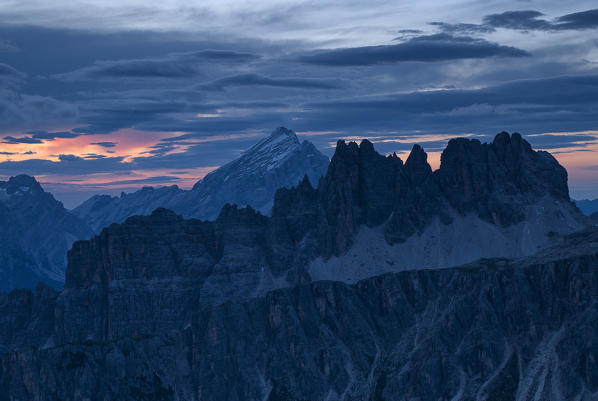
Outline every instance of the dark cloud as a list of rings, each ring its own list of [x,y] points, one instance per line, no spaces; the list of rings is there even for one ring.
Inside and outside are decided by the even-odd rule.
[[[113,181],[102,185],[113,186],[131,185],[140,184],[162,184],[175,182],[180,181],[180,178],[175,176],[155,176],[141,179],[121,180],[117,181]]]
[[[287,43],[267,42],[250,38],[232,38],[208,33],[199,34],[186,32],[137,30],[112,32],[106,31],[94,31],[89,29],[53,28],[0,23],[0,40],[20,50],[2,54],[2,62],[10,65],[32,77],[45,77],[50,79],[37,81],[29,88],[36,93],[49,96],[80,89],[92,87],[96,95],[98,86],[105,90],[107,85],[136,84],[141,84],[149,80],[176,83],[187,78],[159,78],[164,74],[176,75],[176,68],[168,70],[168,64],[180,65],[179,74],[186,71],[185,66],[208,72],[207,79],[214,79],[210,72],[247,64],[252,63],[287,48]],[[158,63],[153,66],[158,77],[139,78],[134,76],[152,73],[141,64],[141,72],[125,65],[127,61],[148,61]],[[108,77],[96,78],[85,77],[86,73],[102,75],[102,62],[111,62],[117,65],[106,65]],[[133,75],[118,78],[118,74]],[[117,90],[123,90],[121,85]]]
[[[176,113],[182,113],[188,111],[200,112],[202,106],[194,107],[191,103],[183,101],[158,101],[142,99],[102,99],[81,104],[80,109],[81,116],[79,120],[83,126],[72,129],[75,132],[85,134],[106,134],[122,128],[130,128],[138,124],[155,120],[161,116]],[[205,107],[206,110],[212,111],[213,107]]]
[[[12,161],[0,162],[0,175],[13,175],[17,174],[40,175],[86,175],[96,173],[129,172],[131,169],[130,163],[123,162],[123,157],[109,157],[101,159],[86,159],[72,155],[60,155],[59,161],[54,161],[42,159],[33,159],[18,161]]]
[[[52,97],[26,94],[22,94],[14,90],[0,90],[0,132],[6,132],[23,131],[43,127],[61,125],[70,125],[77,115],[77,107],[72,104],[58,100]]]
[[[419,29],[401,29],[396,32],[399,34],[419,34],[423,33],[423,31]]]
[[[90,144],[100,146],[102,147],[107,148],[112,148],[116,146],[116,143],[114,142],[95,142]]]
[[[122,99],[109,98],[82,103],[79,109],[81,115],[79,119],[80,126],[73,129],[74,132],[82,134],[107,134],[122,128],[132,128],[162,131],[193,131],[201,128],[208,129],[212,126],[219,125],[216,118],[198,118],[197,114],[217,114],[221,110],[232,110],[243,109],[243,113],[255,113],[259,116],[267,109],[288,108],[289,105],[281,102],[263,101],[251,101],[245,102],[231,101],[203,103],[185,100],[183,96],[176,100],[168,100],[168,96],[162,100],[150,100],[147,95],[145,99],[134,98]],[[236,125],[228,127],[233,130],[244,129]],[[154,94],[159,98],[160,90]]]
[[[556,26],[560,29],[589,29],[598,28],[598,9],[593,9],[585,11],[568,14],[557,18],[558,23]]]
[[[467,90],[460,89],[448,90],[420,91],[404,94],[381,96],[368,96],[356,99],[330,101],[305,105],[305,111],[295,123],[296,130],[365,129],[374,121],[379,129],[405,129],[418,130],[425,126],[427,131],[463,132],[464,128],[484,133],[505,129],[512,131],[526,129],[537,131],[546,128],[572,130],[594,129],[598,121],[598,75],[583,75],[513,81],[477,89]],[[536,105],[545,106],[544,112],[526,112],[521,110],[520,105]]]
[[[292,115],[285,111],[281,112],[257,112],[244,116],[226,116],[214,118],[197,118],[183,119],[172,117],[164,117],[138,124],[135,128],[150,131],[164,131],[199,132],[201,136],[206,137],[236,132],[241,133],[257,129],[261,130],[266,129],[271,130],[272,127],[289,125]]]
[[[228,102],[216,103],[210,104],[216,109],[261,109],[280,108],[284,108],[289,107],[289,104],[281,102],[262,101],[242,102],[236,102]]]
[[[71,162],[82,161],[83,159],[84,158],[75,155],[69,154],[60,154],[59,156],[59,160],[63,162]]]
[[[487,26],[495,28],[503,28],[517,30],[553,30],[553,24],[540,18],[543,14],[541,12],[533,10],[527,10],[523,11],[509,11],[498,14],[493,14],[485,16],[482,22]]]
[[[432,22],[429,24],[437,27],[444,32],[454,34],[465,34],[488,33],[494,32],[498,28],[516,30],[525,32],[530,31],[538,31],[553,32],[571,30],[581,30],[598,28],[598,9],[594,9],[585,11],[573,13],[561,16],[553,20],[545,19],[542,12],[535,10],[528,10],[506,11],[502,13],[491,14],[484,17],[481,24],[461,23]]]
[[[136,129],[152,131],[179,131],[185,134],[162,140],[151,149],[143,163],[152,164],[152,157],[161,157],[180,146],[192,144],[194,140],[217,135],[263,131],[279,125],[289,126],[299,131],[315,131],[328,130],[358,134],[371,130],[401,129],[416,131],[459,133],[476,130],[481,133],[492,133],[504,130],[526,130],[533,132],[558,129],[571,130],[594,129],[598,121],[598,75],[578,75],[536,79],[528,79],[501,83],[476,89],[439,89],[380,96],[353,96],[349,93],[346,98],[299,104],[294,111],[286,109],[269,112],[254,112],[240,116],[233,114],[226,114],[213,118],[179,118],[169,115],[155,116],[135,125]],[[173,160],[171,166],[164,162],[160,168],[178,166]],[[214,144],[224,150],[223,143]]]
[[[207,49],[199,51],[183,54],[183,56],[200,60],[213,61],[248,61],[257,60],[261,58],[259,55],[254,54],[245,52],[226,50],[221,50]]]
[[[31,137],[21,137],[19,138],[11,136],[5,136],[2,142],[0,143],[9,144],[39,144],[44,142],[40,139],[36,139]]]
[[[244,86],[263,86],[280,87],[304,89],[339,89],[341,86],[338,81],[330,80],[307,78],[272,78],[253,73],[246,73],[222,78],[199,87],[205,90],[221,90],[227,87]]]
[[[14,155],[19,153],[11,152],[0,151],[0,155]]]
[[[393,41],[404,41],[423,34],[425,32],[419,29],[401,29],[397,31],[398,36],[393,39]]]
[[[84,154],[83,157],[85,159],[102,159],[107,157],[107,156],[99,154],[89,153],[88,154]]]
[[[553,149],[573,147],[584,147],[598,142],[598,135],[574,134],[563,135],[559,134],[537,134],[525,136],[526,138],[534,147],[544,149]]]
[[[170,60],[120,60],[118,61],[104,61],[96,62],[93,66],[87,67],[68,73],[56,75],[57,77],[67,80],[114,78],[174,78],[191,77],[199,74],[199,69],[195,65],[185,62]]]
[[[250,53],[225,50],[215,50],[209,49],[194,52],[176,53],[171,53],[159,58],[110,60],[96,61],[93,65],[84,67],[67,73],[56,74],[57,78],[69,81],[96,79],[118,79],[122,78],[137,79],[172,78],[191,78],[202,74],[200,66],[203,62],[212,69],[214,63],[247,62],[256,60],[261,57]]]
[[[66,131],[58,132],[35,131],[27,132],[27,133],[32,135],[32,138],[41,140],[52,141],[57,138],[69,139],[78,137],[81,134]]]
[[[444,32],[457,35],[470,35],[477,34],[490,33],[495,31],[494,27],[480,24],[462,23],[431,22],[428,24],[438,28]]]
[[[80,136],[80,134],[69,132],[57,132],[35,131],[31,131],[26,133],[31,135],[29,136],[18,137],[8,136],[4,137],[4,143],[11,144],[39,144],[45,141],[52,141],[57,138],[74,138]]]
[[[253,136],[229,138],[222,141],[213,141],[187,145],[187,149],[183,152],[173,153],[168,154],[162,153],[157,153],[150,157],[135,157],[132,162],[136,169],[168,169],[174,166],[186,169],[204,167],[218,166],[230,161],[239,156],[241,152],[253,145],[257,139]]]
[[[344,107],[349,111],[355,108],[362,109],[392,109],[403,112],[420,113],[430,113],[448,111],[458,108],[481,104],[496,105],[521,104],[554,105],[560,106],[564,104],[573,105],[598,103],[598,75],[581,75],[577,76],[565,76],[541,79],[533,79],[508,82],[479,89],[465,90],[461,89],[428,91],[378,97],[363,98],[363,100],[353,100],[338,102],[327,102],[310,105],[312,107]]]
[[[343,48],[319,51],[311,54],[300,56],[298,60],[305,63],[332,66],[362,66],[414,61],[419,62],[432,62],[463,59],[470,59],[494,57],[517,57],[530,56],[526,51],[514,47],[501,45],[484,40],[470,37],[456,36],[445,33],[432,35],[420,36],[398,44],[349,48]]]

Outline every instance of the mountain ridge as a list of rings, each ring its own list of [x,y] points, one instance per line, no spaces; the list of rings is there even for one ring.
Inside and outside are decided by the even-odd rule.
[[[178,260],[189,259],[188,267],[202,278],[215,300],[231,295],[220,271],[239,276],[239,293],[246,294],[263,291],[313,275],[320,278],[339,279],[326,273],[335,270],[355,271],[359,269],[350,258],[360,259],[350,253],[357,237],[374,229],[377,234],[370,239],[371,249],[356,248],[359,254],[373,263],[380,259],[374,250],[389,246],[398,251],[390,254],[390,267],[383,260],[371,274],[409,269],[443,267],[471,262],[477,258],[503,256],[516,257],[534,254],[551,243],[553,233],[567,234],[583,228],[588,222],[569,200],[566,172],[549,153],[535,151],[517,134],[501,133],[491,145],[472,140],[450,142],[443,154],[444,163],[434,173],[427,163],[425,152],[417,145],[405,164],[395,155],[383,156],[376,153],[372,144],[365,139],[361,144],[339,142],[326,174],[315,189],[306,178],[297,187],[279,189],[276,193],[271,217],[265,217],[253,209],[226,204],[215,221],[181,220],[174,212],[159,209],[147,217],[131,217],[122,225],[109,227],[90,242],[76,242],[69,253],[68,286],[69,270],[78,270],[93,247],[96,256],[85,269],[89,277],[130,278],[140,279],[132,262],[118,259],[125,248],[115,254],[115,259],[104,258],[109,252],[105,244],[151,244],[158,254],[140,253],[136,264],[146,266],[143,279],[151,278],[152,270],[166,264],[174,251]],[[221,259],[205,259],[207,253],[189,257],[187,249],[207,249],[215,243],[224,250]],[[161,235],[155,236],[147,229],[154,226]],[[455,230],[468,231],[467,235],[454,235]],[[118,270],[106,270],[104,266],[115,266]],[[205,233],[182,236],[178,233]],[[442,246],[450,240],[451,247]]]
[[[96,195],[74,209],[73,213],[88,223],[97,232],[112,223],[120,223],[132,215],[147,215],[159,207],[169,208],[186,217],[209,219],[215,219],[225,203],[235,203],[241,206],[251,205],[265,214],[269,213],[276,189],[296,185],[305,174],[316,183],[325,172],[329,160],[308,141],[300,142],[295,133],[283,127],[279,127],[244,152],[236,159],[211,172],[195,184],[191,190],[184,190],[174,186],[157,188],[147,187],[130,194],[122,194],[120,198]]]
[[[581,211],[585,214],[589,216],[595,213],[598,213],[598,199],[592,199],[594,200],[586,199],[584,200],[574,200],[575,203]]]

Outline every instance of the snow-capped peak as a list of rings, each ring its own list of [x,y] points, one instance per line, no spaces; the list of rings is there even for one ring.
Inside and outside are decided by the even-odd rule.
[[[294,131],[287,129],[283,127],[279,127],[272,132],[269,136],[261,140],[245,152],[244,152],[243,156],[259,153],[277,154],[282,153],[286,153],[295,149],[301,145]]]
[[[277,166],[289,156],[301,148],[301,144],[294,131],[282,127],[278,127],[269,136],[263,139],[242,154],[240,158],[231,163],[236,169],[241,165],[243,170],[271,170]],[[222,168],[227,169],[226,165]]]

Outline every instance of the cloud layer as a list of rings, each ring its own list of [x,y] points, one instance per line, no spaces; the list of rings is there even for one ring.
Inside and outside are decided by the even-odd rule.
[[[444,33],[439,34],[419,36],[398,44],[337,49],[316,52],[313,54],[301,56],[297,59],[305,63],[333,66],[362,66],[403,62],[433,62],[466,59],[475,59],[493,57],[519,57],[530,56],[526,51],[510,46],[504,46],[481,39],[463,36],[455,36]]]
[[[519,3],[435,3],[421,2],[398,7],[395,2],[376,0],[371,4],[356,2],[319,2],[317,10],[308,2],[293,0],[273,6],[270,2],[254,2],[251,7],[206,3],[205,9],[171,7],[177,1],[164,3],[159,11],[154,4],[138,4],[133,14],[130,0],[117,4],[88,2],[90,13],[78,12],[73,2],[58,1],[51,15],[36,0],[10,8],[0,5],[0,23],[0,175],[25,173],[43,175],[46,180],[81,182],[102,179],[113,189],[151,184],[186,183],[190,175],[226,163],[278,125],[292,127],[330,155],[337,138],[370,137],[383,152],[406,151],[418,140],[433,152],[440,150],[449,136],[470,134],[485,140],[501,130],[520,131],[540,147],[553,150],[571,166],[582,166],[593,152],[598,119],[598,12],[592,2],[582,0],[572,9],[548,4],[541,10]],[[593,181],[582,174],[581,167],[571,167],[576,188]]]

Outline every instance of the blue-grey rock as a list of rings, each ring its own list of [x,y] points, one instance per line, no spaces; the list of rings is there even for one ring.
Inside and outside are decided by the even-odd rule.
[[[69,212],[49,193],[45,192],[35,178],[23,174],[0,182],[0,291],[6,291],[16,288],[33,288],[39,281],[59,289],[64,281],[66,265],[66,253],[75,240],[90,238],[94,234],[84,222]]]
[[[217,217],[221,209],[226,203],[235,204],[241,207],[249,205],[263,214],[270,214],[275,192],[278,188],[295,186],[306,175],[315,186],[325,173],[330,161],[308,141],[300,142],[295,133],[283,127],[279,127],[266,137],[247,150],[238,158],[208,174],[194,185],[191,190],[183,190],[175,186],[158,188],[146,187],[138,191],[116,197],[105,195],[94,196],[73,210],[73,213],[85,221],[97,232],[113,223],[122,223],[130,216],[139,215],[148,215],[157,208],[168,208],[185,217],[212,220]]]

